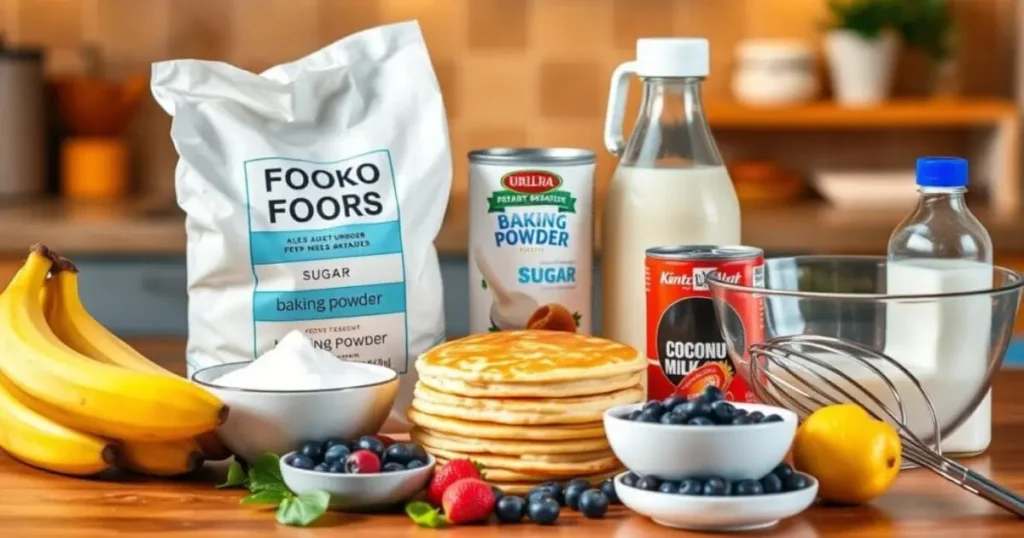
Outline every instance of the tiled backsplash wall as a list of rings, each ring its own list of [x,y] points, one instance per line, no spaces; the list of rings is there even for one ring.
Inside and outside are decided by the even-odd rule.
[[[77,47],[86,43],[98,45],[108,71],[115,76],[146,68],[154,60],[184,57],[223,60],[255,71],[301,56],[354,31],[387,22],[418,18],[428,43],[448,109],[457,185],[465,185],[465,152],[472,147],[496,145],[573,145],[598,150],[599,160],[598,182],[606,182],[615,163],[601,148],[601,134],[610,73],[617,64],[631,58],[637,36],[695,35],[708,37],[713,45],[712,74],[705,88],[709,99],[728,95],[733,46],[743,38],[792,37],[818,40],[826,0],[0,0],[0,29],[12,43],[46,46],[50,73],[57,75],[82,69]],[[1015,0],[957,0],[954,7],[962,26],[962,69],[965,93],[1004,96],[1012,95]],[[140,114],[134,138],[138,165],[150,191],[169,192],[175,155],[168,139],[169,119],[150,101]],[[909,64],[898,86],[903,93],[921,92],[924,71]]]

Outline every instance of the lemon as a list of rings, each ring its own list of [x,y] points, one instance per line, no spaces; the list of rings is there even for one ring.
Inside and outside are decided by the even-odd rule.
[[[891,425],[875,419],[859,406],[850,403],[824,407],[811,414],[798,429],[793,447],[793,462],[796,469],[814,476],[819,482],[819,498],[828,502],[853,505],[866,503],[885,493],[893,483],[901,466],[901,442],[897,432]]]

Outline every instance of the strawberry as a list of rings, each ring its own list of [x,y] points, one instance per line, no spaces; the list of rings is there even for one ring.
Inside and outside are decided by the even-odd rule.
[[[448,522],[456,525],[487,521],[493,510],[495,505],[495,496],[490,486],[481,480],[474,478],[467,478],[456,481],[445,490],[442,500],[443,511]]]
[[[441,466],[435,470],[428,487],[426,497],[427,501],[435,506],[441,506],[443,496],[446,489],[458,480],[469,478],[478,479],[482,478],[479,467],[473,462],[467,459],[454,459]]]

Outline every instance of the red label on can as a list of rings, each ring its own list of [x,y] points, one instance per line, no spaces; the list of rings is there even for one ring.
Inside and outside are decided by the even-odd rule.
[[[647,357],[648,361],[648,399],[662,399],[674,394],[690,397],[700,393],[708,384],[720,387],[729,401],[754,402],[755,397],[729,357],[728,346],[721,330],[707,281],[708,276],[715,275],[721,280],[745,286],[763,286],[763,253],[758,249],[732,246],[727,254],[708,252],[706,256],[682,246],[677,254],[671,249],[651,249],[645,259]],[[728,293],[724,294],[728,307],[724,309],[730,338],[745,352],[749,345],[764,340],[764,315],[762,301],[751,293]],[[744,355],[742,363],[748,365],[749,357]]]

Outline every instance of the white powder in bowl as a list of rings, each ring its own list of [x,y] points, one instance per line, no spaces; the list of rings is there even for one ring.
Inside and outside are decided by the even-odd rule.
[[[386,380],[385,370],[372,371],[363,364],[346,362],[323,350],[319,349],[300,331],[291,331],[276,346],[246,366],[223,375],[214,381],[216,385],[242,389],[270,391],[314,390],[362,386]]]

